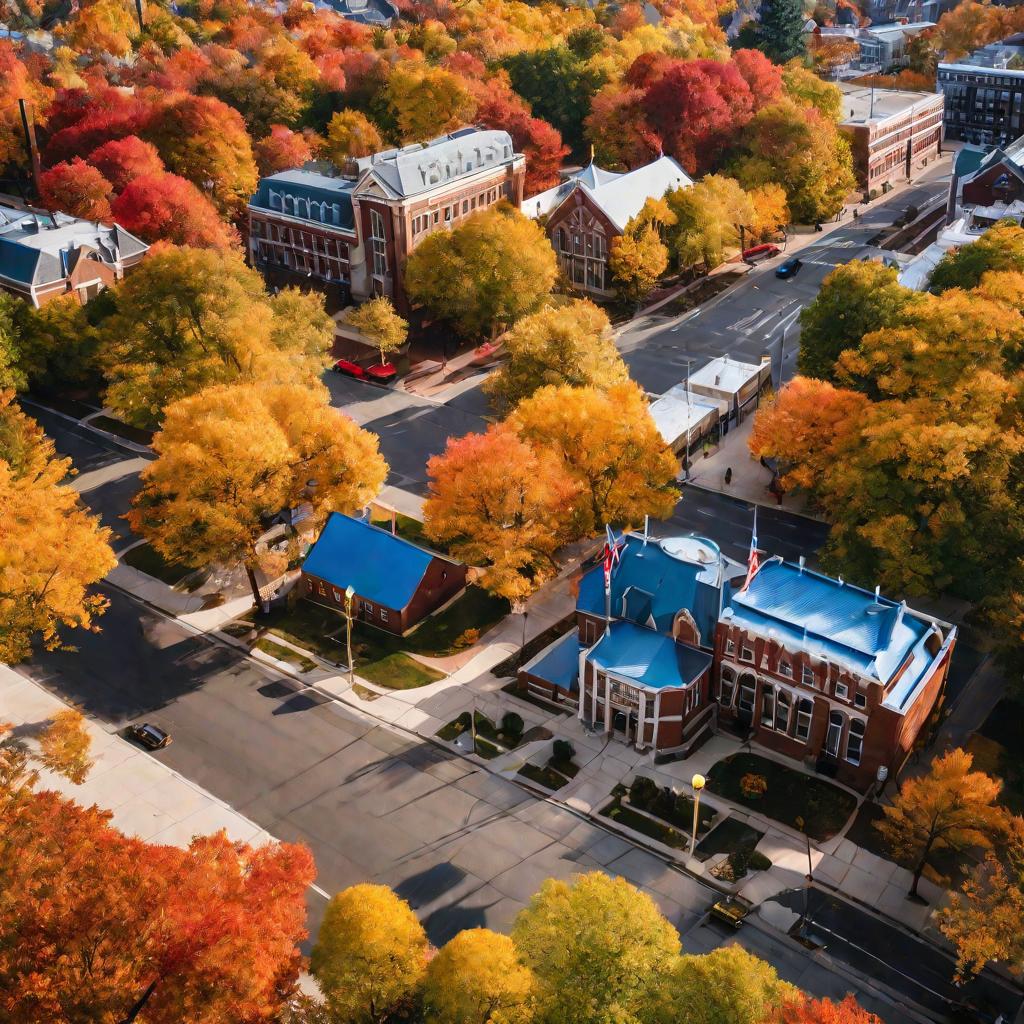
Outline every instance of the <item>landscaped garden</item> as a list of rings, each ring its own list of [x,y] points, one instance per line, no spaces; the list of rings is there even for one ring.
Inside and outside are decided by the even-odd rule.
[[[825,840],[839,832],[856,809],[857,801],[853,795],[826,781],[757,754],[740,752],[717,762],[707,774],[707,790],[793,828],[804,830],[812,839]]]
[[[767,870],[771,865],[771,860],[754,849],[764,833],[733,817],[728,817],[709,832],[697,845],[694,855],[702,862],[718,854],[724,853],[729,855],[713,869],[712,873],[723,881],[732,882],[743,878],[750,871]]]
[[[693,802],[690,797],[677,793],[670,787],[660,787],[648,777],[637,775],[629,788],[619,785],[612,791],[613,800],[599,812],[618,823],[676,849],[685,849],[689,846],[693,825]],[[715,816],[715,810],[701,804],[698,814],[698,838],[706,832]]]
[[[475,728],[476,734],[475,753],[488,760],[517,747],[523,740],[524,721],[516,712],[506,712],[498,725],[482,712],[475,711]],[[436,732],[438,738],[452,743],[470,730],[474,720],[469,711],[465,711]]]
[[[574,760],[575,751],[570,742],[563,740],[554,740],[552,754],[544,765],[524,764],[517,774],[551,791],[559,789],[570,781],[579,772],[579,767]]]
[[[257,649],[280,661],[291,663],[298,667],[302,672],[311,672],[317,667],[315,662],[306,656],[290,648],[272,641],[266,638],[260,638],[253,646]]]

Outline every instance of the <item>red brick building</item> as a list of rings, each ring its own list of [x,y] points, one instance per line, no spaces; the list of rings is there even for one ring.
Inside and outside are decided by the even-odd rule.
[[[713,542],[693,536],[660,540],[631,534],[624,539],[606,591],[600,565],[581,578],[576,629],[520,670],[519,688],[536,696],[574,707],[582,721],[640,749],[686,757],[716,729],[726,728],[856,788],[868,789],[882,767],[894,775],[905,761],[942,692],[956,638],[956,629],[923,617],[903,605],[776,558],[767,559],[744,589],[746,569],[724,557]]]
[[[507,132],[467,128],[438,139],[349,161],[345,166],[326,173],[298,168],[264,178],[249,205],[249,260],[274,284],[310,284],[326,292],[329,306],[340,308],[351,300],[381,295],[391,298],[400,310],[408,310],[404,284],[404,263],[410,252],[433,231],[456,227],[468,217],[505,199],[517,207],[522,200],[526,158],[516,153]]]

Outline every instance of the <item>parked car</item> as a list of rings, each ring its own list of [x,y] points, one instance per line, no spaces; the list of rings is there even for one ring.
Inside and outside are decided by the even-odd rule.
[[[782,263],[776,270],[776,277],[783,279],[791,278],[797,274],[803,265],[801,260],[795,257],[791,257]]]
[[[367,371],[362,367],[354,362],[346,359],[341,359],[336,362],[332,368],[334,371],[357,379],[366,379],[367,375]]]
[[[133,739],[150,750],[157,750],[165,748],[172,742],[171,736],[166,732],[158,727],[149,723],[139,724],[128,726],[126,733],[129,738]]]
[[[398,374],[396,367],[392,363],[389,362],[382,364],[377,363],[372,365],[365,370],[365,378],[383,384],[388,384],[394,381]]]
[[[745,250],[742,254],[743,261],[752,265],[779,255],[780,250],[776,245],[769,243],[764,243]]]

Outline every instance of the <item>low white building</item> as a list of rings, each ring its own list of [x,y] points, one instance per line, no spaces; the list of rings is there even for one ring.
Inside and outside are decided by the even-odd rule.
[[[746,363],[726,356],[717,357],[689,376],[689,389],[693,394],[715,400],[723,407],[720,422],[723,434],[728,431],[730,422],[738,424],[757,407],[761,394],[771,386],[771,359],[766,355],[759,364]]]
[[[721,417],[727,414],[728,408],[726,403],[687,391],[685,382],[677,385],[650,404],[650,413],[663,440],[677,455],[691,452],[706,439],[716,436]]]

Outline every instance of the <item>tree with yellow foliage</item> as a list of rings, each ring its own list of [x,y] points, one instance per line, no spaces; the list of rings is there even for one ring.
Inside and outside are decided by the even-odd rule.
[[[405,344],[408,336],[408,322],[399,316],[389,298],[380,295],[364,303],[347,316],[347,322],[370,340],[379,351],[382,365],[385,363],[387,354],[398,350]]]
[[[501,411],[506,411],[546,385],[592,386],[602,388],[628,380],[628,372],[613,342],[611,326],[606,313],[590,301],[583,299],[556,306],[549,306],[518,321],[504,338],[509,360],[485,381],[484,390]]]
[[[383,141],[377,127],[360,111],[345,108],[332,116],[327,128],[327,153],[336,164],[341,164],[346,158],[356,158],[370,155],[383,149]]]
[[[549,1024],[606,1024],[612,1020],[621,1024],[645,1019],[651,988],[676,963],[680,950],[679,933],[661,913],[652,898],[623,879],[611,877],[600,871],[578,876],[572,883],[549,878],[516,919],[511,935],[523,961],[534,973],[538,982],[538,1016]]]
[[[917,898],[919,881],[933,854],[942,849],[951,849],[956,853],[975,846],[990,847],[994,837],[1004,832],[1007,826],[1006,812],[995,803],[1001,788],[1001,782],[973,769],[973,756],[960,748],[934,759],[927,774],[905,780],[891,805],[883,805],[884,818],[874,824],[896,857],[913,864],[913,877],[910,895]]]
[[[529,1024],[533,1019],[533,1001],[536,984],[531,970],[519,962],[517,951],[510,937],[482,928],[460,931],[441,949],[428,965],[423,991],[426,1024]]]
[[[357,884],[331,897],[311,957],[310,968],[319,985],[334,1019],[359,1024],[381,1024],[410,1005],[423,979],[427,964],[428,944],[426,935],[411,908],[385,885]]]
[[[406,288],[412,300],[450,322],[468,338],[494,332],[537,310],[549,294],[557,278],[557,260],[543,228],[504,202],[472,217],[451,231],[437,231],[427,237],[410,255],[406,264]]]
[[[608,264],[619,291],[623,296],[638,303],[650,292],[667,269],[669,260],[668,250],[663,243],[655,226],[649,224],[633,232],[627,231],[613,240],[609,253]]]
[[[575,533],[581,536],[591,535],[605,524],[631,524],[641,522],[646,514],[658,519],[669,516],[680,494],[673,485],[679,464],[662,439],[649,412],[647,400],[635,383],[629,381],[606,388],[557,386],[544,387],[518,406],[508,421],[528,443],[551,450],[561,458],[566,470],[583,488],[576,509]]]
[[[60,775],[77,785],[83,783],[92,765],[90,756],[91,738],[86,728],[83,716],[77,710],[66,708],[32,730],[27,737],[24,729],[15,735],[11,724],[0,721],[0,809],[7,802],[25,795],[38,784],[42,768]]]
[[[167,407],[164,425],[152,443],[158,458],[142,472],[142,488],[133,501],[128,521],[166,559],[192,565],[242,565],[247,570],[257,605],[261,603],[254,571],[262,565],[256,544],[268,526],[264,517],[308,503],[313,511],[306,524],[316,530],[333,510],[350,514],[362,508],[381,490],[388,468],[378,449],[378,439],[328,404],[323,385],[256,383],[213,386]]]
[[[572,515],[581,489],[556,454],[542,446],[535,449],[520,438],[509,424],[496,424],[484,433],[449,439],[445,451],[428,462],[429,492],[423,507],[425,532],[431,539],[447,544],[453,555],[470,564],[485,567],[481,583],[488,590],[511,601],[521,601],[556,573],[555,551],[572,537]]]
[[[54,446],[35,422],[25,415],[15,403],[13,391],[0,391],[0,521],[3,525],[4,542],[0,544],[0,662],[15,663],[29,656],[35,640],[48,650],[63,648],[61,628],[97,630],[95,620],[108,606],[104,597],[89,592],[117,563],[109,544],[110,532],[82,506],[77,492],[64,482],[72,469],[70,459],[56,458]]]
[[[459,76],[442,68],[404,61],[394,68],[388,81],[388,98],[397,122],[403,143],[421,142],[454,130],[472,121],[476,111],[476,103],[471,92]]]

